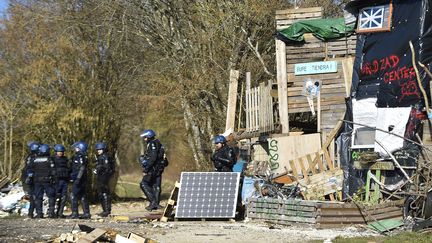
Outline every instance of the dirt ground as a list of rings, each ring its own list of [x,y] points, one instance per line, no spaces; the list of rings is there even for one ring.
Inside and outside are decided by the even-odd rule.
[[[179,242],[257,242],[304,242],[316,240],[322,241],[331,240],[338,236],[347,237],[372,236],[376,234],[363,228],[349,227],[335,230],[335,229],[318,230],[311,226],[290,226],[272,225],[267,223],[247,220],[234,222],[226,221],[170,221],[166,223],[155,221],[148,221],[138,217],[147,213],[144,208],[147,203],[143,202],[130,202],[114,203],[112,211],[114,215],[123,216],[129,216],[130,220],[128,222],[116,221],[120,217],[112,217],[104,219],[93,216],[91,220],[53,219],[29,219],[25,217],[9,217],[0,219],[0,242],[49,242],[63,233],[67,233],[77,228],[76,224],[83,224],[95,228],[100,228],[106,230],[112,230],[125,237],[130,232],[161,242]],[[91,213],[95,214],[101,211],[98,206],[91,206]]]

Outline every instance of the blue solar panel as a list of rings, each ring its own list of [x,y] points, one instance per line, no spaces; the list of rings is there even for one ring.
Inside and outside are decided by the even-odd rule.
[[[234,172],[182,172],[181,176],[179,194],[177,199],[176,218],[231,218],[235,217],[239,185],[240,173]]]

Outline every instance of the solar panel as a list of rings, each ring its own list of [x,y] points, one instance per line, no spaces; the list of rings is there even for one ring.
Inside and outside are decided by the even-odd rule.
[[[177,200],[176,218],[231,218],[235,217],[239,184],[240,173],[234,172],[182,172],[181,174],[179,194]]]

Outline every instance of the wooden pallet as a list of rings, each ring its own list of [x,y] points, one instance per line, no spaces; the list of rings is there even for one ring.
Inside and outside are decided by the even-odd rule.
[[[176,181],[173,189],[168,200],[162,216],[160,219],[161,222],[166,222],[170,219],[172,219],[174,218],[176,203],[177,203],[177,199],[180,187],[180,183]]]
[[[259,219],[281,224],[287,225],[295,223],[303,223],[310,224],[316,223],[317,209],[317,201],[306,201],[302,200],[290,199],[282,200],[284,199],[264,198],[250,198],[247,208],[247,217],[253,219]]]

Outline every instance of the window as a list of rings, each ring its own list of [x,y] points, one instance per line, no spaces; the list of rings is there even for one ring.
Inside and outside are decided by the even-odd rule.
[[[392,3],[389,4],[364,8],[360,10],[358,19],[357,32],[361,33],[374,32],[386,31],[390,31],[391,24],[392,10]]]

